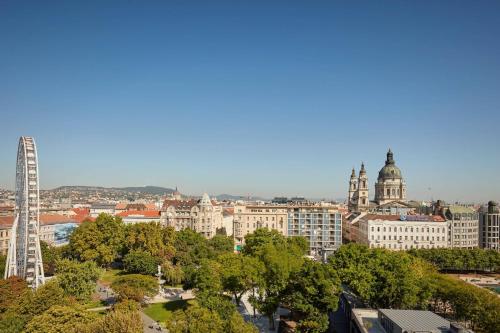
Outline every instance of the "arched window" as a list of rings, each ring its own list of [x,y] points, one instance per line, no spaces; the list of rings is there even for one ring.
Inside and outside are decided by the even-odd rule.
[[[390,195],[390,189],[387,189],[387,195]]]

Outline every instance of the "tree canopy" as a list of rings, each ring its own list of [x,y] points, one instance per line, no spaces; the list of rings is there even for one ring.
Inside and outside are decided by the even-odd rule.
[[[75,257],[81,261],[94,261],[101,266],[109,266],[122,251],[125,237],[125,229],[122,221],[120,217],[108,215],[103,213],[98,216],[95,221],[85,221],[71,234],[69,243],[71,252]]]
[[[112,283],[111,288],[119,295],[120,299],[128,299],[136,301],[140,303],[143,302],[145,296],[151,297],[157,294],[158,290],[158,281],[153,277],[144,275],[136,274],[131,274],[129,275],[124,275],[119,277]]]
[[[56,270],[57,274],[56,278],[59,285],[64,291],[66,296],[72,296],[81,301],[89,300],[95,289],[97,280],[101,274],[101,271],[93,261],[89,261],[81,263],[73,260],[65,259],[59,259],[56,264]]]
[[[124,270],[128,273],[150,275],[155,275],[158,271],[158,265],[162,263],[161,259],[152,255],[148,252],[143,250],[133,250],[123,257],[123,264]]]

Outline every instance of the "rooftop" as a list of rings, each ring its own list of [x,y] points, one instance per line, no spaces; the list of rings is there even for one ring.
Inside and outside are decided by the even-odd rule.
[[[380,314],[386,317],[402,328],[403,331],[424,332],[448,332],[450,328],[450,322],[436,314],[430,311],[418,310],[407,310],[385,309],[379,309]]]
[[[379,221],[402,221],[425,222],[447,222],[442,216],[438,215],[390,215],[372,214],[368,214],[361,218],[364,220]]]

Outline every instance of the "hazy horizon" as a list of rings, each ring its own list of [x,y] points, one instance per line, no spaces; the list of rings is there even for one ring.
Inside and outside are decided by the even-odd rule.
[[[34,137],[38,145],[41,189],[76,184],[111,187],[154,185],[179,188],[184,194],[221,193],[266,197],[299,195],[311,198],[346,198],[351,168],[366,164],[371,199],[378,171],[384,164],[386,151],[390,148],[407,184],[408,199],[483,202],[500,199],[500,158],[498,133],[500,121],[500,2],[439,1],[425,2],[369,1],[354,3],[268,1],[264,3],[223,1],[203,2],[68,2],[4,1],[0,3],[0,39],[6,52],[0,52],[0,188],[14,188],[17,141],[21,135]]]

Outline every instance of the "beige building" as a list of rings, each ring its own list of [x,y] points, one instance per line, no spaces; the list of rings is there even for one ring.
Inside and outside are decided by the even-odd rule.
[[[161,213],[161,223],[166,226],[171,226],[177,231],[190,228],[208,238],[215,236],[217,230],[222,228],[223,224],[223,211],[221,206],[210,200],[209,196],[205,193],[200,200],[165,200]]]
[[[436,215],[410,215],[406,216],[392,215],[381,215],[367,214],[360,219],[357,223],[358,230],[357,235],[357,242],[368,246],[371,248],[383,248],[395,250],[407,250],[415,248],[441,248],[448,247],[448,227],[446,221],[442,216]]]
[[[8,247],[10,240],[10,238],[11,230],[14,218],[13,216],[0,216],[0,254],[5,255],[7,254]]]
[[[236,247],[239,248],[244,244],[244,237],[248,234],[253,233],[256,229],[261,228],[275,229],[285,236],[288,234],[287,227],[287,221],[288,215],[286,206],[274,205],[236,205],[234,208],[233,233]]]

